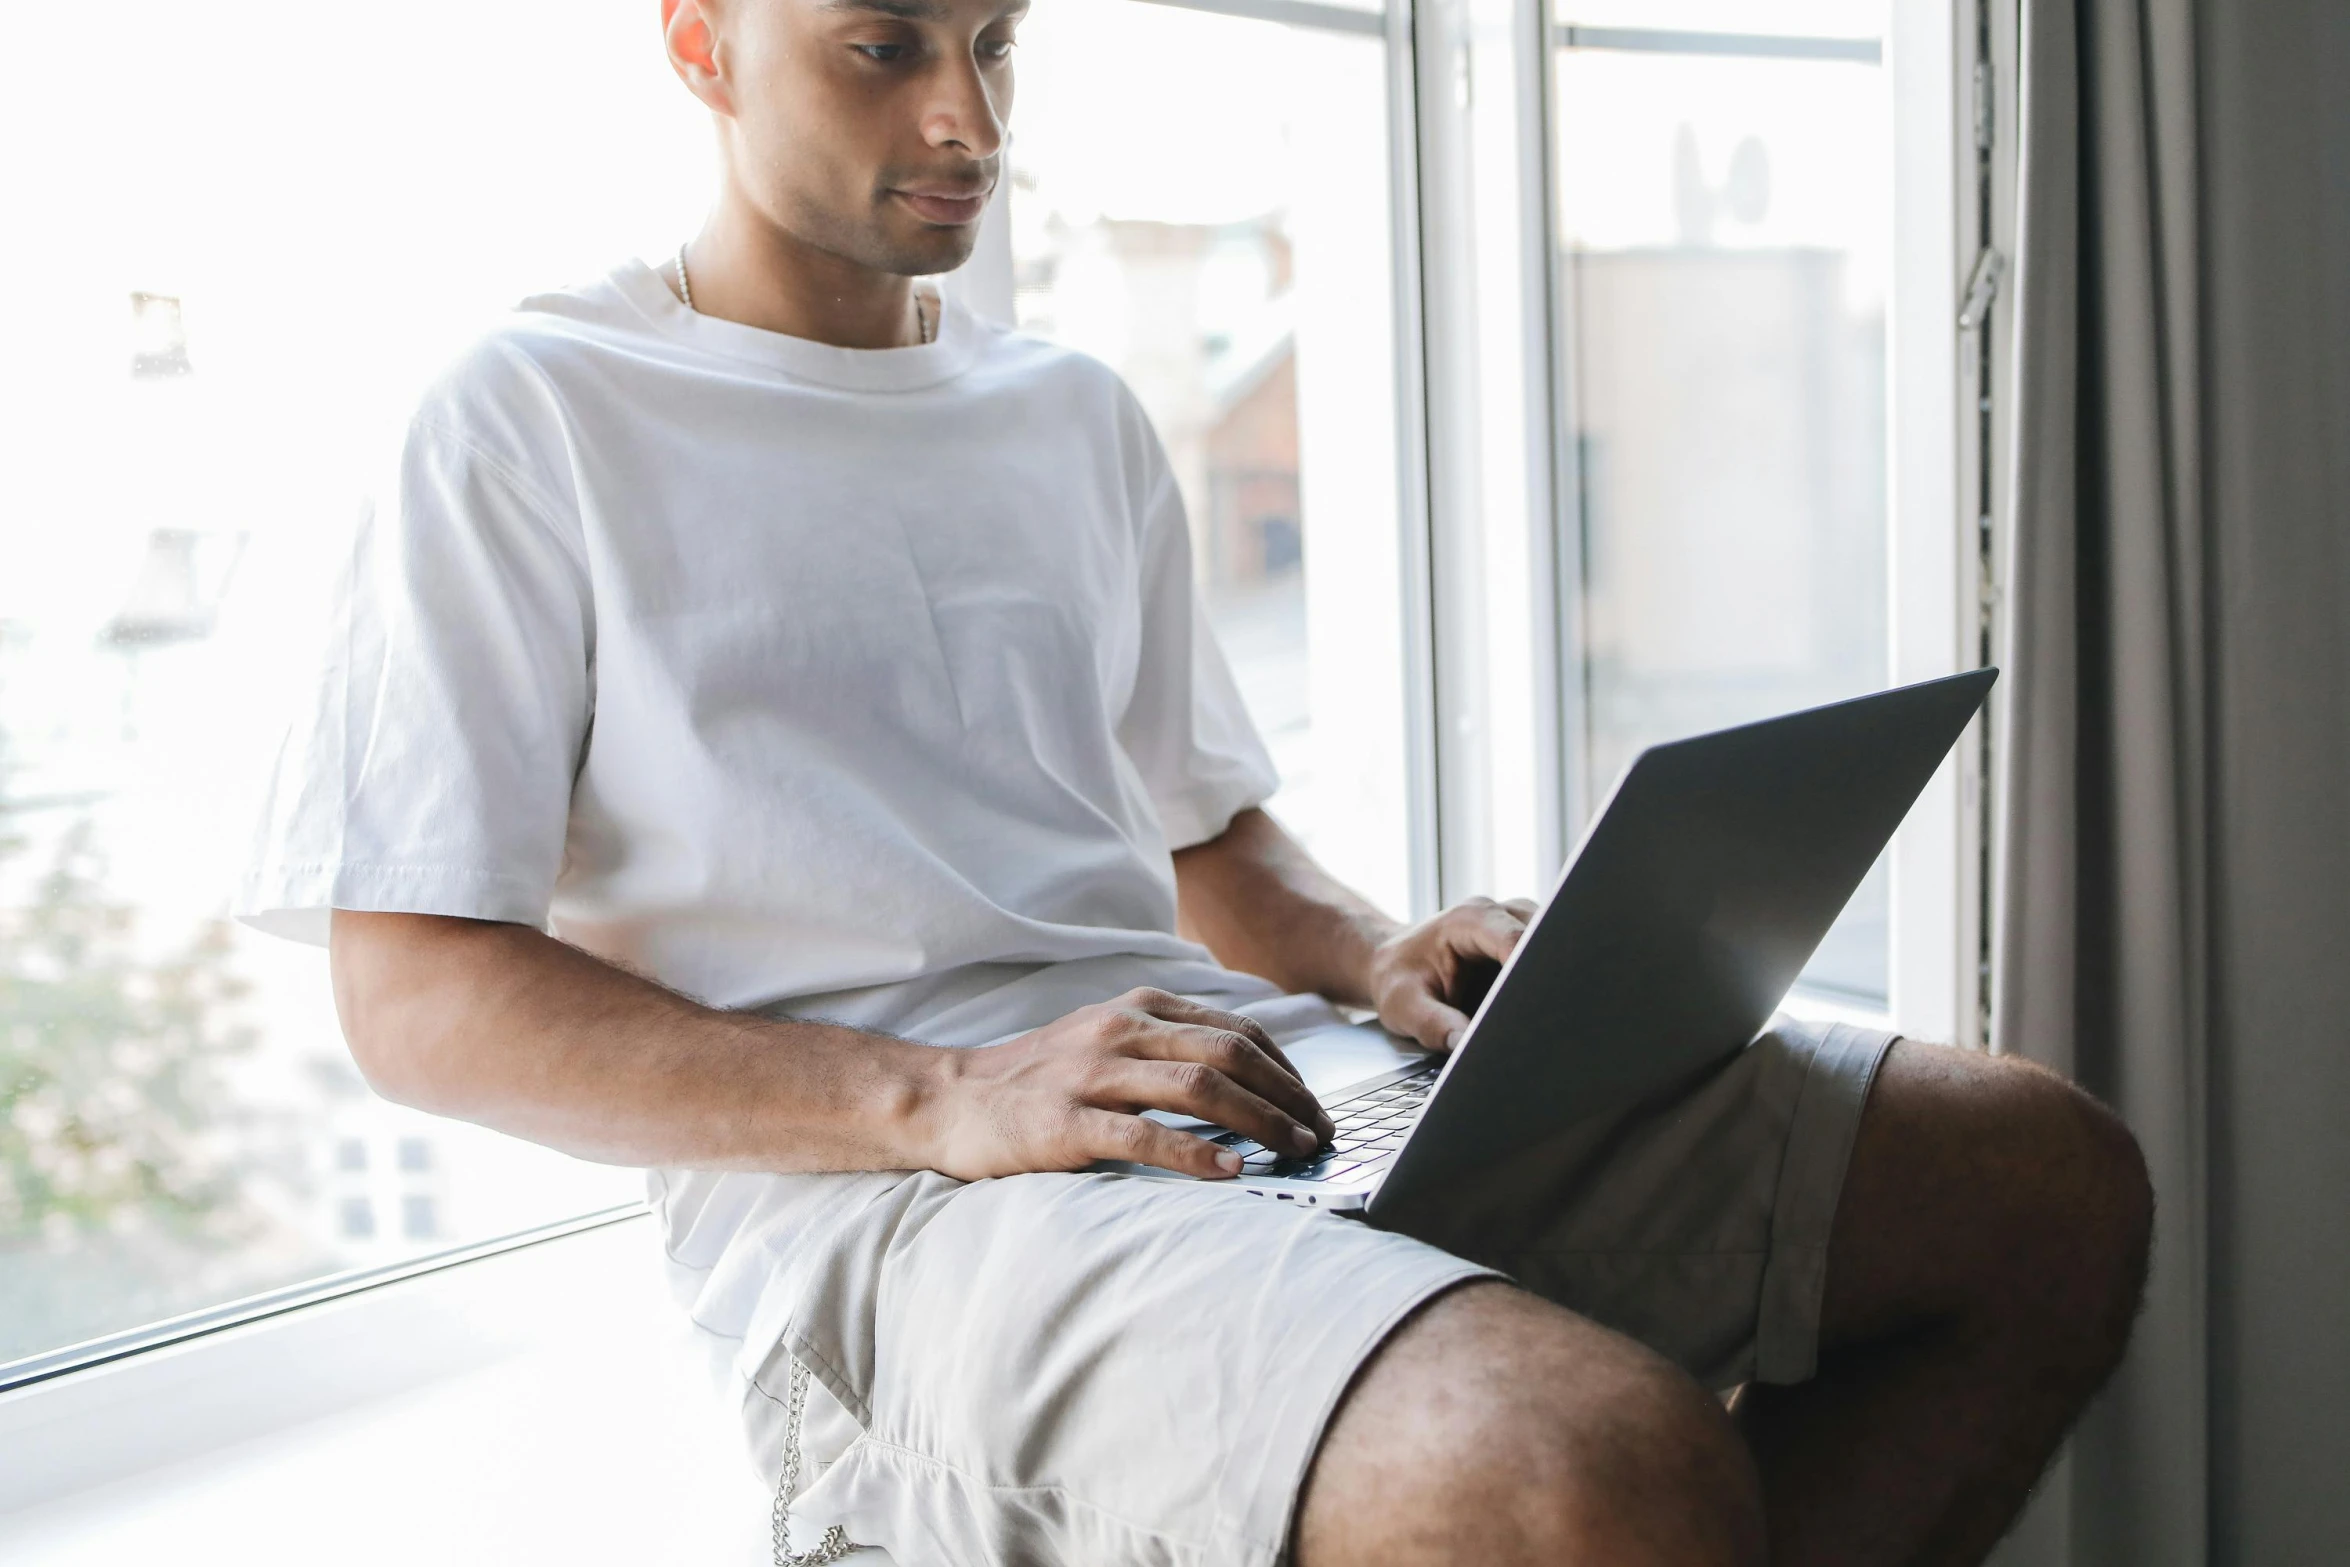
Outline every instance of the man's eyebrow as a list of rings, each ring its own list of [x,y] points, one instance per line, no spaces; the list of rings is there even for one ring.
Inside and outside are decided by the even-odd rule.
[[[858,11],[876,13],[905,20],[934,21],[944,20],[950,12],[943,0],[824,0],[821,9],[828,11]]]
[[[838,12],[868,12],[905,20],[926,21],[943,21],[949,16],[949,6],[942,0],[823,0],[820,10]],[[999,19],[1023,17],[1030,8],[1028,0],[1015,0],[1004,7]]]

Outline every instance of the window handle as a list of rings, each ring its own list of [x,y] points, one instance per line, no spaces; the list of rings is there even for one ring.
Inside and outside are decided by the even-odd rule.
[[[1984,323],[1997,296],[2007,265],[2006,258],[1993,247],[1986,246],[1979,256],[1968,282],[1958,317],[1960,331],[1974,331]]]

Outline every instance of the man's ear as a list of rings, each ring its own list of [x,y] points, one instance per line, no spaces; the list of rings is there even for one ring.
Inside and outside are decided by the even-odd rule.
[[[717,38],[707,14],[707,0],[662,0],[661,13],[667,56],[676,74],[694,96],[715,113],[731,115],[734,111],[719,61]]]

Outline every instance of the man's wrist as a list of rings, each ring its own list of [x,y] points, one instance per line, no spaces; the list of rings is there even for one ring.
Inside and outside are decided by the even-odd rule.
[[[762,1053],[776,1072],[769,1093],[762,1096],[765,1123],[752,1133],[764,1167],[780,1170],[934,1169],[962,1052],[837,1024],[785,1019],[758,1025],[779,1032]]]
[[[965,1050],[890,1039],[879,1093],[874,1104],[872,1133],[877,1147],[885,1151],[892,1168],[935,1169],[940,1167],[967,1054]]]
[[[1323,993],[1339,1004],[1365,1007],[1376,1006],[1378,982],[1377,964],[1381,950],[1406,927],[1378,913],[1366,910],[1350,916],[1344,941],[1345,955],[1334,985],[1325,987]]]

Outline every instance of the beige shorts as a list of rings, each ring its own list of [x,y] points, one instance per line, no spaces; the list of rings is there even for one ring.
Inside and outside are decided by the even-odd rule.
[[[1494,1272],[1661,1350],[1709,1385],[1803,1380],[1815,1367],[1826,1247],[1860,1111],[1890,1036],[1849,1026],[1785,1022],[1705,1077],[1626,1116],[1565,1135],[1463,1191],[1447,1213],[1414,1219],[1409,1236],[1216,1186],[1099,1175],[1037,1175],[965,1184],[934,1174],[795,1177],[827,1217],[772,1255],[757,1314],[734,1362],[754,1459],[772,1484],[781,1463],[795,1361],[807,1394],[793,1544],[805,1550],[831,1522],[909,1567],[1033,1564],[1271,1564],[1283,1557],[1297,1494],[1329,1416],[1355,1371],[1402,1318],[1446,1287]]]

